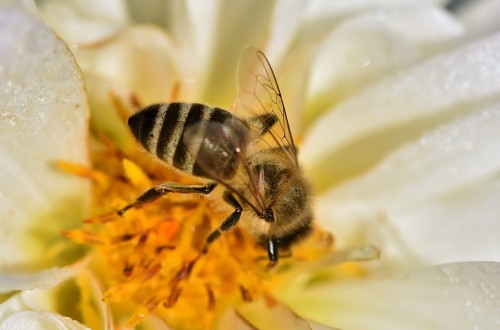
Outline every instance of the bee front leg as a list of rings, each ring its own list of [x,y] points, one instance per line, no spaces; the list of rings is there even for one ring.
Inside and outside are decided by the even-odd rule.
[[[143,203],[153,201],[166,194],[171,192],[176,193],[190,193],[209,194],[215,188],[217,184],[216,182],[212,182],[206,185],[183,185],[171,182],[167,182],[158,185],[148,190],[138,197],[136,201],[117,211],[117,215],[121,216],[129,209],[137,206]]]
[[[208,245],[214,241],[224,232],[226,232],[233,228],[238,222],[242,213],[243,209],[239,203],[235,198],[230,191],[225,191],[223,199],[230,205],[234,207],[234,212],[225,219],[222,223],[219,228],[214,231],[208,236],[206,244],[204,251],[206,252]]]

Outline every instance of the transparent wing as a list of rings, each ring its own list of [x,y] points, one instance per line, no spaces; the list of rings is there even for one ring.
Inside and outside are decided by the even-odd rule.
[[[264,189],[263,173],[260,173],[260,168],[251,163],[251,158],[247,155],[250,136],[250,132],[247,126],[237,118],[230,118],[222,123],[218,122],[200,122],[193,124],[186,128],[183,138],[183,143],[194,161],[193,174],[209,177],[222,184],[235,193],[259,215],[263,213],[267,204]]]
[[[275,75],[269,62],[263,53],[254,47],[248,46],[243,51],[238,68],[238,93],[239,97],[237,108],[241,113],[239,115],[247,120],[250,126],[252,133],[252,139],[256,142],[257,148],[276,149],[280,149],[279,154],[284,155],[293,165],[298,166],[297,153],[289,125],[285,108],[280,90]]]

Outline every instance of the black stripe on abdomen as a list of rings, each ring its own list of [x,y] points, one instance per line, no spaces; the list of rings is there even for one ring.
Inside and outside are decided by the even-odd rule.
[[[175,145],[171,147],[171,140],[178,130],[183,130],[183,122],[179,122],[179,120],[183,106],[183,103],[172,103],[169,104],[160,130],[156,147],[156,150],[152,150],[150,151],[156,153],[157,157],[163,160],[168,163],[171,163],[168,158],[168,154],[171,153],[173,154],[173,151],[169,151],[170,148],[175,148]]]
[[[154,105],[147,108],[140,112],[135,114],[128,119],[128,124],[131,130],[135,137],[145,148],[149,150],[149,146],[152,140],[156,139],[154,128],[157,117],[159,111],[160,105]]]
[[[208,121],[223,123],[226,120],[232,116],[228,111],[215,107]]]

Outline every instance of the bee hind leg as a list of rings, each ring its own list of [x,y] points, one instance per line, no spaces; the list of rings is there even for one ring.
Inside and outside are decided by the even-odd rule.
[[[225,191],[224,196],[224,200],[230,205],[234,207],[234,212],[229,215],[222,223],[219,228],[214,231],[208,236],[204,250],[206,252],[209,244],[216,240],[223,232],[226,232],[233,228],[238,222],[242,213],[243,209],[239,203],[235,198],[230,191]]]
[[[121,216],[129,209],[137,206],[144,203],[153,201],[166,194],[171,193],[188,193],[209,194],[216,187],[217,183],[215,182],[211,182],[206,185],[183,185],[171,182],[167,182],[158,185],[148,190],[138,197],[135,202],[132,203],[117,211],[117,215]]]

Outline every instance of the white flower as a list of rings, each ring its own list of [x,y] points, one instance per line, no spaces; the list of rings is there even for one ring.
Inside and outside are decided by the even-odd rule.
[[[102,2],[40,1],[40,13],[72,49],[86,81],[94,129],[105,133],[126,151],[134,146],[112,102],[133,96],[144,104],[172,99],[210,103],[230,109],[235,96],[234,74],[240,49],[249,42],[265,50],[276,72],[294,131],[300,141],[300,158],[318,193],[317,221],[334,234],[339,252],[360,245],[374,244],[381,249],[382,259],[361,265],[343,264],[323,269],[322,261],[274,288],[274,295],[302,317],[340,328],[491,328],[498,325],[500,263],[484,261],[499,261],[500,242],[496,239],[496,198],[499,194],[496,176],[500,163],[496,128],[500,113],[500,42],[494,10],[483,16],[482,25],[474,24],[474,11],[460,11],[464,23],[431,1],[292,1],[263,2],[241,1],[170,2],[150,1],[143,11],[132,2],[112,1]],[[83,217],[90,197],[86,183],[61,174],[46,165],[58,160],[87,164],[85,133],[85,102],[80,77],[68,53],[38,21],[17,10],[3,8],[1,42],[9,52],[2,53],[0,90],[7,106],[0,115],[5,140],[1,146],[3,170],[0,185],[0,210],[7,220],[3,227],[15,234],[3,236],[1,251],[6,269],[19,274],[27,271],[25,265],[50,267],[56,264],[59,245],[50,243],[54,236]],[[288,309],[279,307],[266,319],[269,309],[256,303],[237,306],[238,314],[258,325],[276,319],[293,320]],[[71,212],[59,213],[59,203],[76,192],[75,205],[62,202]],[[35,225],[47,230],[45,235],[35,236],[25,229]],[[26,250],[25,237],[42,246],[38,249]],[[39,284],[18,288],[10,281],[10,290],[40,288]],[[423,270],[419,267],[455,262]],[[32,316],[41,321],[48,311]],[[156,26],[136,23],[151,20]],[[239,318],[228,312],[229,322]],[[45,311],[56,310],[45,303]],[[35,310],[29,305],[18,310]],[[30,24],[16,24],[22,18]]]
[[[1,219],[0,240],[0,291],[6,296],[0,307],[0,329],[33,328],[84,329],[83,325],[54,313],[57,305],[53,300],[61,293],[55,286],[74,275],[84,266],[81,262],[70,266],[58,268],[75,260],[81,254],[59,234],[61,229],[75,226],[88,211],[90,204],[90,184],[85,180],[67,176],[56,169],[56,161],[63,160],[87,164],[87,129],[88,109],[81,74],[65,44],[60,40],[37,18],[12,6],[1,6],[0,14],[0,95],[2,106],[0,113],[0,167],[0,215]],[[78,302],[67,302],[67,311],[74,307]],[[36,10],[33,4],[28,11],[35,16]]]

